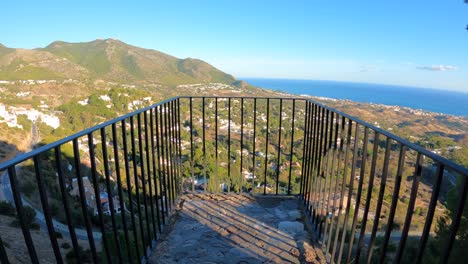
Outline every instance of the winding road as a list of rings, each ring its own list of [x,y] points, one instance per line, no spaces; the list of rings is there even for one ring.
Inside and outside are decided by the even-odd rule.
[[[15,205],[9,177],[7,170],[0,176],[0,200],[10,202],[14,207]],[[36,214],[36,221],[40,226],[42,231],[47,234],[47,227],[44,215],[42,211],[34,207],[30,202],[26,200],[22,197],[22,202],[23,206],[29,206],[35,210]],[[56,232],[59,232],[66,236],[70,237],[68,225],[62,223],[58,221],[53,219],[53,225]],[[38,129],[34,122],[31,129],[31,139],[30,150],[36,144],[40,141],[40,137]],[[87,229],[75,228],[75,232],[78,239],[83,240],[88,240]],[[95,241],[100,241],[102,237],[102,232],[93,232],[93,237]],[[16,167],[17,175],[20,175],[20,171],[21,167]],[[18,156],[21,152],[17,154]]]
[[[0,199],[8,202],[15,206],[9,176],[7,172],[5,171],[0,179],[1,183],[0,194]],[[36,214],[36,222],[40,225],[42,230],[47,234],[47,227],[45,219],[43,212],[35,208],[31,203],[26,200],[22,198],[23,206],[29,206],[35,210]],[[69,231],[68,226],[58,221],[53,219],[53,225],[56,232],[59,232],[69,237]],[[88,240],[87,229],[75,228],[75,232],[78,239],[84,240]],[[102,236],[101,232],[93,232],[93,236],[95,240],[101,240]]]

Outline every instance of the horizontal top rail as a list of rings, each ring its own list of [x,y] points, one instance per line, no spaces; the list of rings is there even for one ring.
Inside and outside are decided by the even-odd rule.
[[[331,107],[327,106],[312,99],[307,99],[308,101],[317,105],[324,108],[334,112],[346,118],[369,128],[383,135],[396,141],[401,144],[410,148],[432,159],[437,162],[441,163],[453,170],[461,174],[466,177],[468,177],[468,169],[447,159],[428,150],[418,145],[407,140],[397,136],[387,131],[377,127],[362,120],[358,118],[345,113]]]
[[[35,156],[71,141],[74,139],[81,137],[98,130],[123,120],[132,116],[134,116],[149,110],[177,99],[180,97],[176,96],[154,104],[140,109],[122,116],[116,118],[102,123],[97,125],[81,131],[59,140],[46,145],[42,146],[31,151],[20,155],[3,163],[0,163],[0,171],[6,170],[7,168],[15,165],[32,158]]]
[[[246,99],[269,99],[276,100],[274,99],[281,100],[279,99],[288,100],[300,100],[304,101],[308,99],[304,97],[274,97],[254,96],[179,96],[179,98],[188,99],[193,98],[197,99],[204,98],[216,99],[214,98],[239,99],[241,98]]]

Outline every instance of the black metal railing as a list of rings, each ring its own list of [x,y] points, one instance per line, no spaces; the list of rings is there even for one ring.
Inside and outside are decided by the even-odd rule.
[[[31,262],[39,263],[36,244],[50,243],[57,262],[141,262],[147,258],[168,221],[178,196],[184,192],[241,192],[278,195],[297,195],[304,201],[305,211],[314,228],[319,242],[329,261],[334,262],[450,262],[457,258],[466,243],[468,170],[416,145],[358,119],[309,99],[298,98],[222,97],[176,97],[126,115],[21,155],[0,165],[2,180],[9,181],[11,188],[3,188],[3,199],[13,203]],[[31,235],[31,220],[26,206],[34,208],[39,226],[47,231],[47,241],[35,241]],[[59,234],[73,243],[71,251],[64,256],[58,241]],[[3,263],[8,263],[8,245],[0,233],[0,257]]]
[[[330,263],[395,262],[437,263],[458,262],[460,255],[466,254],[468,210],[467,208],[468,170],[446,159],[370,124],[319,103],[309,100],[306,105],[305,140],[303,176],[301,194],[320,238],[322,249],[328,254]],[[460,230],[461,222],[465,223]],[[455,244],[457,248],[453,253]]]
[[[39,263],[36,247],[37,243],[50,243],[58,263],[63,263],[65,258],[61,253],[57,235],[68,238],[72,244],[72,252],[66,256],[67,261],[84,262],[139,262],[148,256],[149,250],[167,222],[169,213],[179,192],[180,168],[179,98],[173,98],[83,131],[48,145],[39,147],[30,152],[17,157],[0,165],[3,180],[8,178],[11,185],[12,197],[27,249],[32,263]],[[24,204],[37,208],[38,222],[42,218],[48,232],[48,241],[33,241]],[[31,171],[41,203],[35,205],[24,191],[24,182]],[[0,245],[0,257],[3,263],[9,263],[5,248],[5,240]],[[60,203],[64,214],[51,211],[51,202]]]

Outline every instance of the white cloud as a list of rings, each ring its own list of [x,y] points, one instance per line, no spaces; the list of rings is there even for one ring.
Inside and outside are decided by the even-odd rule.
[[[430,66],[420,66],[416,68],[422,70],[437,71],[453,71],[458,70],[458,67],[451,65],[434,65]]]

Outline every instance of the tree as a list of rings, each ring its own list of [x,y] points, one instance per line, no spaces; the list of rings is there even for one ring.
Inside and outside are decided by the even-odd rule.
[[[463,176],[457,178],[458,179],[457,183],[453,189],[448,193],[447,198],[447,210],[444,216],[439,219],[437,223],[436,236],[436,242],[439,246],[438,248],[441,250],[445,249],[445,246],[449,237],[450,227],[452,222],[450,219],[455,216],[457,207],[459,202],[462,189]],[[456,241],[454,241],[452,249],[450,256],[450,260],[461,260],[466,258],[466,249],[468,249],[468,203],[465,202],[462,215],[461,220],[456,237]]]

